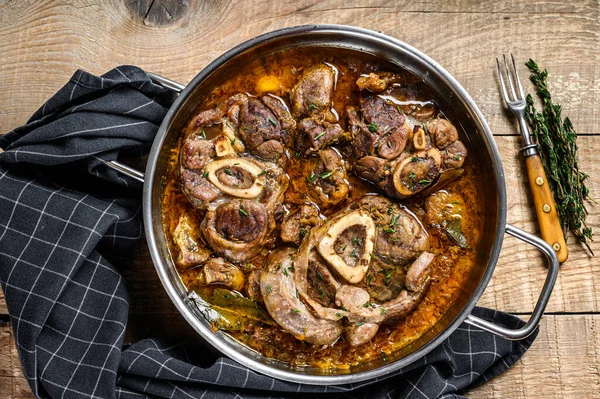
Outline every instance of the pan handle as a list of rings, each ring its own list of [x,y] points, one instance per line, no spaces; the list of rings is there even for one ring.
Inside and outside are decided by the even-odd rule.
[[[120,162],[116,161],[104,161],[105,165],[116,171],[144,184],[144,173],[143,173]],[[147,74],[153,82],[154,82],[172,90],[178,95],[182,92],[185,86],[179,83],[173,81],[169,79],[153,73],[147,71]]]
[[[518,329],[510,329],[493,323],[470,314],[465,318],[466,323],[503,337],[510,340],[518,340],[523,339],[531,335],[538,326],[547,304],[558,276],[559,268],[559,263],[556,253],[551,246],[541,239],[533,235],[511,225],[507,224],[505,232],[521,240],[534,246],[544,254],[548,261],[548,273],[541,292],[531,316],[524,326]]]
[[[177,94],[179,94],[185,89],[185,85],[176,82],[169,79],[153,73],[147,71],[147,75],[151,78],[151,80],[163,86],[164,87],[174,90]]]

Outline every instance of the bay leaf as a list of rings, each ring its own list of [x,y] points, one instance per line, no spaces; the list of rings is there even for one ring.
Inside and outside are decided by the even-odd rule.
[[[244,331],[259,323],[270,325],[276,325],[276,323],[262,306],[236,292],[221,288],[212,289],[205,287],[200,287],[196,289],[195,295],[189,295],[206,319],[220,329],[231,331]]]
[[[445,228],[446,232],[460,247],[465,249],[469,248],[467,241],[462,232],[461,222],[460,219],[454,219],[448,223]]]

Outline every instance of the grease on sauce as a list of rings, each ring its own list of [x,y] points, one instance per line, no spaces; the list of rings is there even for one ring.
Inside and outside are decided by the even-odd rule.
[[[464,287],[475,264],[482,242],[484,203],[482,182],[477,179],[478,164],[475,155],[466,158],[463,176],[443,189],[462,198],[461,206],[468,211],[462,215],[462,229],[469,245],[466,250],[451,242],[444,231],[426,222],[424,199],[414,199],[399,201],[417,215],[431,236],[431,252],[436,254],[432,267],[431,284],[424,298],[413,312],[395,326],[382,326],[371,341],[359,347],[351,347],[342,338],[333,346],[321,347],[301,342],[281,329],[260,325],[249,326],[244,332],[228,332],[240,342],[268,357],[300,366],[308,365],[328,369],[347,369],[364,361],[383,357],[413,342],[434,326],[454,302]],[[340,117],[340,125],[346,130],[345,107],[358,104],[359,94],[355,82],[361,74],[377,71],[389,71],[403,74],[407,86],[407,97],[401,104],[417,111],[422,107],[431,107],[435,102],[428,89],[419,79],[398,67],[373,56],[347,50],[328,48],[300,48],[272,54],[255,62],[239,66],[234,76],[214,87],[199,105],[198,111],[212,108],[221,101],[236,93],[243,92],[254,95],[268,92],[287,100],[287,94],[300,77],[304,68],[325,62],[337,69],[337,80],[333,98],[333,112]],[[168,171],[164,179],[164,190],[162,200],[162,212],[163,224],[167,237],[171,237],[182,211],[193,209],[180,189],[177,170],[181,139],[171,151]],[[289,209],[289,204],[301,204],[309,200],[306,195],[307,162],[297,159],[292,151],[287,151],[288,163],[286,171],[291,181],[285,196],[285,209]],[[351,189],[348,198],[337,206],[326,211],[325,217],[367,194],[377,192],[375,187],[348,172]],[[252,271],[261,269],[268,251],[278,244],[278,229],[261,254],[238,267],[247,275]],[[190,291],[196,287],[200,268],[178,271],[183,282]],[[171,254],[176,258],[176,248],[170,243]],[[460,123],[451,120],[458,128]]]

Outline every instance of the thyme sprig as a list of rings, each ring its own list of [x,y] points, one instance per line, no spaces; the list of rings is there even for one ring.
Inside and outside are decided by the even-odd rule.
[[[528,94],[527,99],[526,118],[539,147],[540,156],[548,179],[548,183],[553,194],[565,239],[567,231],[571,230],[581,244],[586,246],[592,255],[594,255],[587,241],[593,241],[593,233],[591,228],[586,226],[585,220],[588,212],[584,204],[585,199],[597,202],[589,196],[589,190],[585,184],[588,175],[580,171],[578,161],[577,133],[568,117],[563,119],[561,115],[561,106],[552,102],[547,80],[548,74],[547,70],[541,70],[535,61],[531,59],[525,64],[531,71],[530,78],[542,103],[542,108],[541,112],[536,111],[532,95]]]

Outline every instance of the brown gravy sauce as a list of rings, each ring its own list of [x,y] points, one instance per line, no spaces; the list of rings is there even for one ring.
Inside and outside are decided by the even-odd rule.
[[[230,333],[235,339],[266,356],[300,366],[309,365],[327,369],[345,369],[365,361],[383,357],[415,341],[434,325],[452,305],[463,288],[476,261],[476,256],[482,242],[484,203],[482,182],[477,179],[478,164],[476,156],[468,156],[465,163],[465,173],[460,178],[444,188],[448,193],[460,195],[465,210],[462,220],[462,229],[470,248],[464,249],[450,243],[444,232],[425,222],[424,199],[399,200],[421,220],[431,237],[431,252],[436,254],[432,270],[431,284],[424,298],[413,312],[396,326],[382,326],[371,341],[361,346],[351,348],[342,337],[335,345],[325,347],[315,346],[298,340],[280,328],[257,325],[247,331]],[[359,94],[355,82],[361,74],[377,71],[390,71],[403,74],[410,88],[408,98],[400,104],[412,107],[432,106],[435,102],[428,89],[419,79],[396,66],[373,56],[343,49],[323,48],[297,48],[269,55],[255,62],[240,66],[235,75],[210,91],[198,107],[198,111],[209,109],[230,96],[239,92],[256,94],[259,83],[266,76],[275,77],[279,87],[271,94],[284,98],[300,77],[304,68],[321,63],[328,63],[337,69],[337,80],[333,100],[333,111],[340,116],[340,125],[345,128],[345,107],[358,102]],[[163,224],[167,237],[171,238],[182,211],[193,209],[180,189],[178,177],[178,159],[181,142],[181,138],[171,150],[168,171],[164,179],[164,191],[162,201]],[[296,157],[293,151],[289,150],[286,170],[291,184],[286,192],[284,206],[307,202],[306,191],[306,163]],[[324,213],[326,217],[369,193],[377,193],[377,188],[355,176],[349,171],[351,191],[347,200]],[[180,276],[187,289],[194,289],[200,268],[180,271]],[[239,267],[246,273],[261,268],[269,249]],[[278,229],[266,248],[278,245]],[[178,252],[171,243],[170,250],[174,260]],[[215,135],[207,129],[208,138]],[[458,129],[461,125],[451,120]]]

